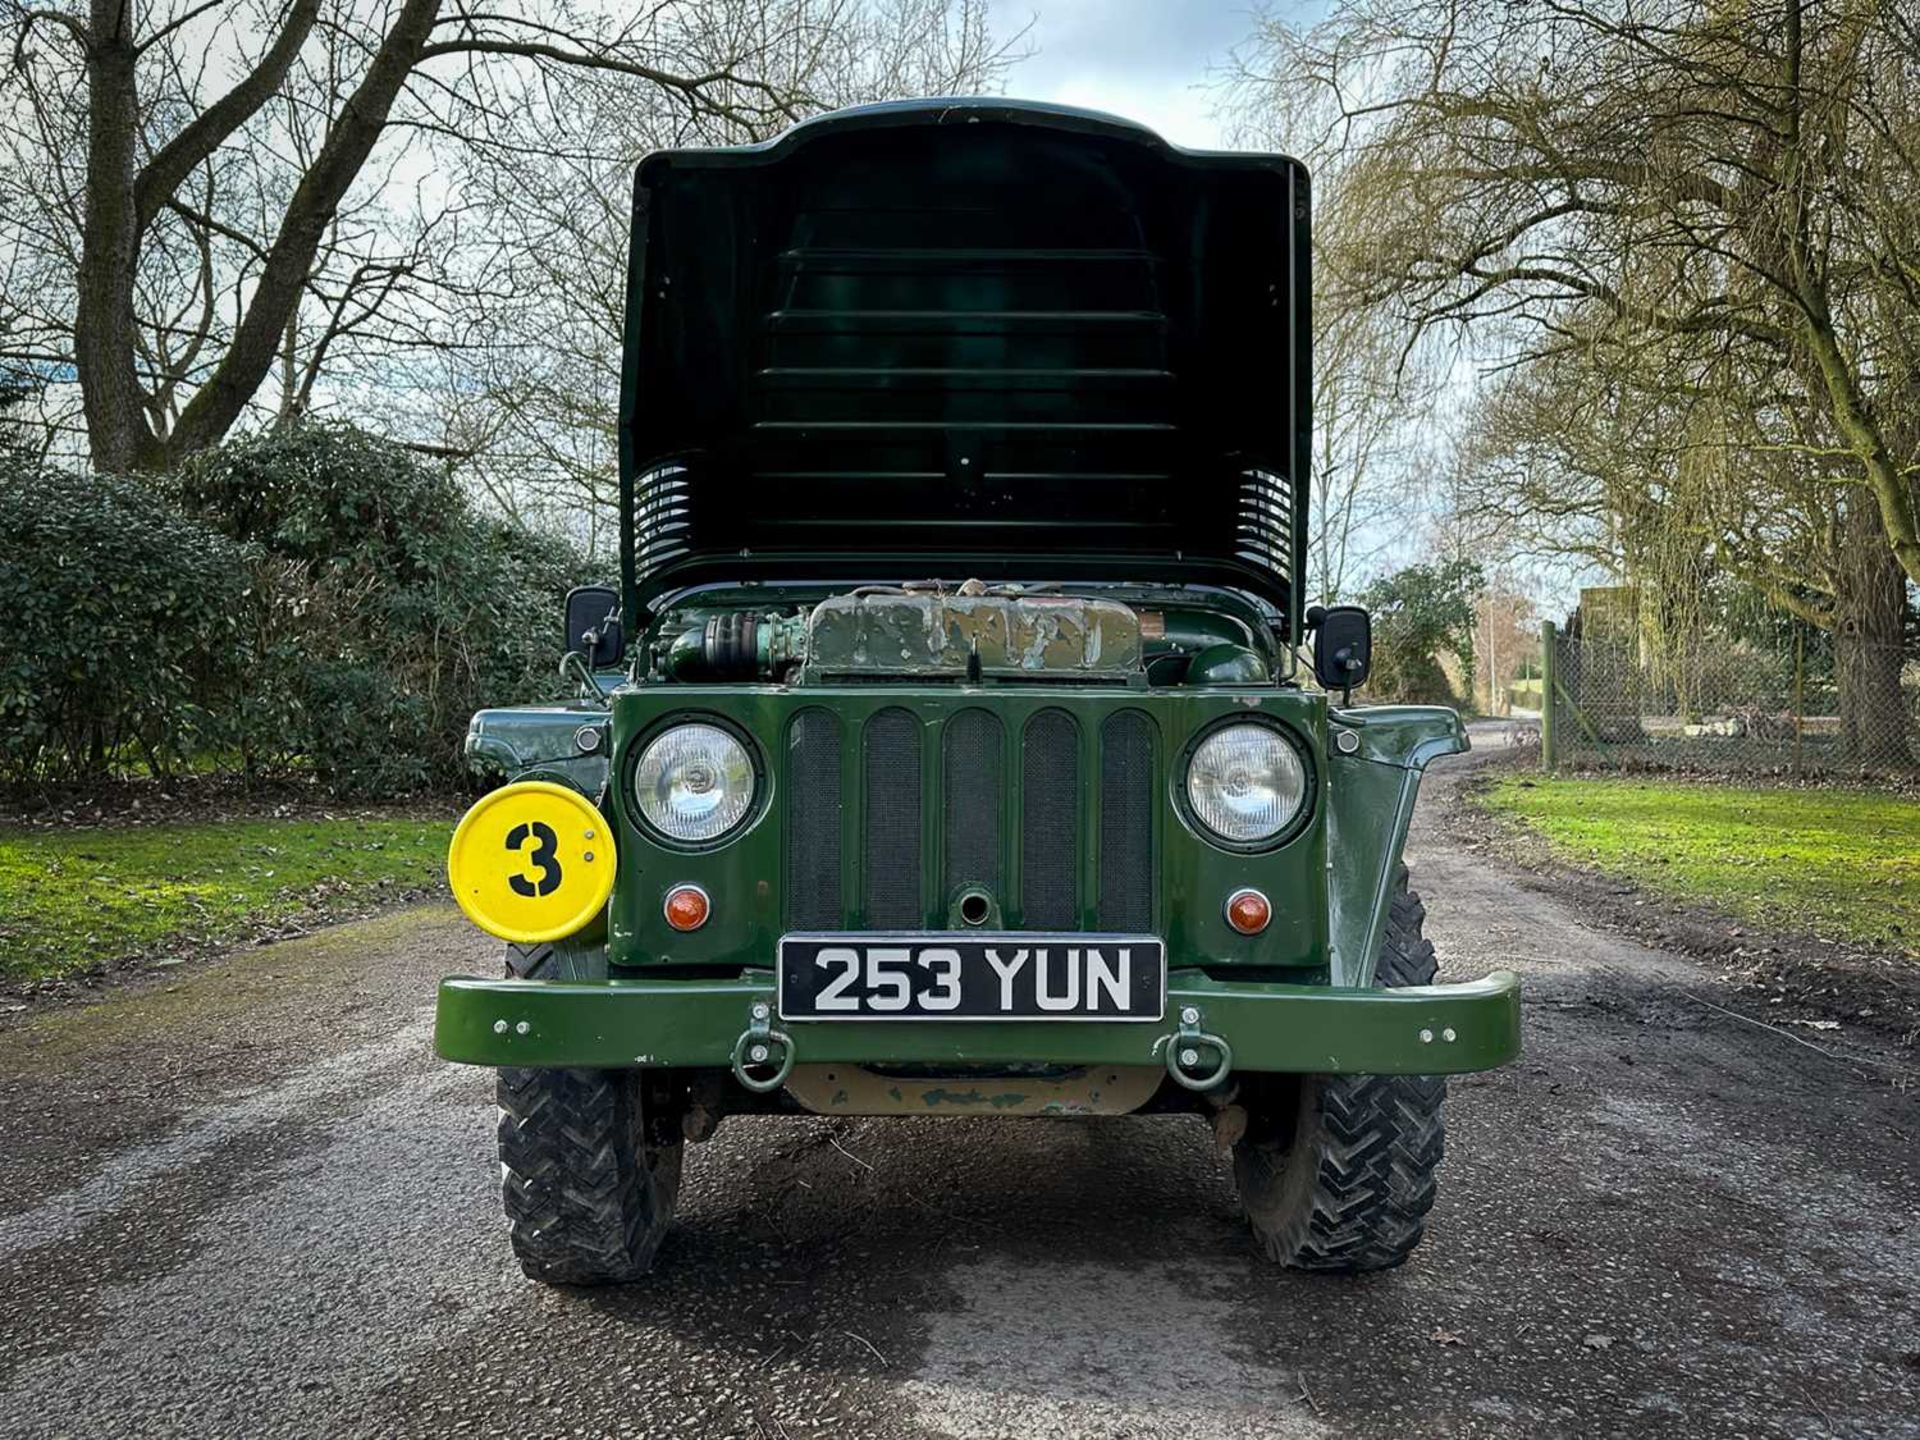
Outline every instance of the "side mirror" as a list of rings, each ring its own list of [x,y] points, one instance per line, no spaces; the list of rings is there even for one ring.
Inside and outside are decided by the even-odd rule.
[[[1341,692],[1344,704],[1348,691],[1364,683],[1370,670],[1371,656],[1371,624],[1369,611],[1358,605],[1337,605],[1323,608],[1315,607],[1307,613],[1307,621],[1314,629],[1313,666],[1316,677],[1325,690]]]
[[[584,654],[590,669],[606,668],[618,664],[625,654],[624,633],[619,610],[619,594],[613,588],[601,586],[581,586],[569,591],[565,603],[565,631],[563,651]]]

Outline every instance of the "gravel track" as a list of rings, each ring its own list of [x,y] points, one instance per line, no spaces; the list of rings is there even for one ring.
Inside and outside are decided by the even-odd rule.
[[[1527,1054],[1513,1067],[1453,1084],[1448,1159],[1428,1243],[1403,1271],[1356,1281],[1278,1273],[1257,1262],[1206,1129],[1188,1119],[731,1122],[690,1156],[679,1221],[651,1280],[616,1292],[551,1292],[518,1277],[498,1215],[489,1076],[436,1062],[428,1050],[432,982],[441,972],[490,970],[494,948],[444,908],[416,910],[227,958],[82,1010],[45,1014],[0,1032],[0,1076],[12,1101],[0,1128],[0,1433],[10,1436],[516,1435],[1002,1437],[1643,1436],[1920,1437],[1920,1137],[1911,1048],[1786,1030],[1689,961],[1600,933],[1520,874],[1466,853],[1439,833],[1429,805],[1410,850],[1446,976],[1512,965],[1527,976]]]

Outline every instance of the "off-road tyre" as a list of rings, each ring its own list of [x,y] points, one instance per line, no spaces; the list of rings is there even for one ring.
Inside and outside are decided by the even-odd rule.
[[[1435,1176],[1444,1151],[1444,1078],[1435,1076],[1320,1075],[1264,1084],[1247,1095],[1249,1127],[1234,1149],[1236,1182],[1255,1238],[1270,1259],[1302,1270],[1353,1273],[1387,1269],[1403,1263],[1420,1242],[1435,1195]],[[1433,947],[1423,936],[1424,908],[1402,867],[1397,875],[1388,925],[1376,971],[1378,983],[1389,987],[1432,983],[1438,970]]]
[[[666,1103],[647,1104],[647,1079],[642,1071],[500,1069],[497,1080],[503,1195],[514,1251],[529,1278],[552,1284],[609,1284],[633,1280],[647,1271],[668,1227],[678,1191],[682,1151],[677,1117]],[[605,978],[605,948],[597,942],[577,945],[565,942],[505,947],[508,974],[539,979]]]
[[[506,970],[509,977],[554,980],[603,979],[608,975],[604,943],[598,940],[582,944],[562,941],[530,945],[506,944],[505,949]]]
[[[679,1187],[682,1151],[676,1116],[669,1134],[663,1116],[649,1117],[644,1072],[502,1068],[497,1075],[499,1151],[503,1169],[503,1198],[514,1251],[527,1277],[548,1284],[592,1285],[628,1282],[646,1274],[669,1226]]]

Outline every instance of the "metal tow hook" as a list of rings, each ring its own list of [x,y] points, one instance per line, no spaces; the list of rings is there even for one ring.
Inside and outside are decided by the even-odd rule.
[[[742,1086],[759,1094],[778,1090],[788,1079],[796,1060],[795,1048],[790,1037],[783,1032],[771,1028],[771,1006],[766,1000],[755,1000],[750,1004],[748,1028],[738,1037],[732,1051],[731,1065],[734,1076]],[[758,1079],[749,1073],[749,1067],[764,1067],[770,1064],[776,1068],[770,1078]]]
[[[1166,1043],[1165,1062],[1168,1073],[1175,1082],[1191,1090],[1202,1091],[1214,1088],[1226,1079],[1232,1067],[1232,1052],[1227,1040],[1200,1029],[1202,1014],[1197,1006],[1186,1006],[1181,1009],[1179,1030]],[[1195,1071],[1209,1050],[1217,1057],[1217,1063],[1209,1070]]]

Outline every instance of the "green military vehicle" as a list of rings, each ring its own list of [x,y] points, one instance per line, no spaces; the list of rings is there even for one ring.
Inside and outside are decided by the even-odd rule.
[[[1499,1066],[1520,1048],[1516,977],[1441,986],[1401,854],[1423,767],[1467,744],[1451,710],[1350,705],[1369,663],[1365,612],[1305,605],[1310,376],[1308,174],[1287,157],[1188,153],[1111,116],[987,99],[884,104],[815,118],[767,145],[655,153],[637,174],[621,411],[622,580],[569,596],[566,637],[579,699],[476,715],[468,751],[509,779],[462,820],[448,866],[455,895],[479,925],[509,942],[505,978],[448,978],[439,989],[437,1048],[446,1059],[497,1068],[506,1212],[523,1269],[550,1283],[622,1282],[647,1270],[674,1209],[683,1149],[733,1114],[1079,1116],[1147,1112],[1205,1116],[1233,1164],[1254,1237],[1276,1262],[1345,1272],[1397,1265],[1419,1242],[1441,1156],[1444,1074]]]

